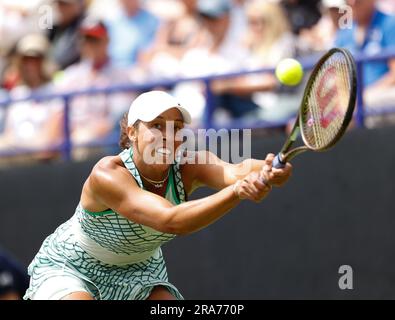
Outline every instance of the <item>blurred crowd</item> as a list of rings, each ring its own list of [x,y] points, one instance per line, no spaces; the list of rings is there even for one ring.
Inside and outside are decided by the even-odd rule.
[[[395,0],[147,0],[0,0],[0,100],[22,98],[31,94],[60,93],[119,84],[139,84],[183,77],[195,77],[275,66],[282,58],[301,57],[321,53],[334,46],[346,47],[354,53],[375,54],[387,49],[395,48]],[[220,123],[236,118],[275,121],[290,117],[298,107],[302,86],[292,88],[281,86],[273,74],[263,73],[212,82],[213,102],[217,108],[213,118]],[[0,109],[0,153],[28,148],[47,149],[61,144],[63,140],[64,101],[58,97],[50,100],[17,102]],[[81,146],[118,135],[118,122],[138,92],[117,92],[109,95],[99,94],[78,96],[70,101],[70,129],[73,145]],[[389,105],[395,101],[395,60],[365,63],[364,68],[365,100],[367,107],[374,108]],[[186,82],[163,88],[172,92],[190,111],[198,128],[202,123],[206,93],[204,83]],[[56,152],[47,151],[35,155],[41,159],[56,158]],[[353,9],[351,18],[345,6]],[[83,158],[88,155],[82,151],[79,157]]]

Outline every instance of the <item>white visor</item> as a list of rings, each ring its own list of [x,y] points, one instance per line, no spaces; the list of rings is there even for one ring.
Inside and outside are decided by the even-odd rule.
[[[177,108],[181,113],[183,117],[183,121],[188,124],[192,123],[191,122],[191,116],[189,112],[183,107],[180,104],[174,97],[167,93],[163,91],[152,91],[141,94],[137,97],[133,102],[130,107],[128,115],[128,126],[132,126],[139,120],[146,122],[149,122],[153,120],[161,114],[166,111],[173,108]]]

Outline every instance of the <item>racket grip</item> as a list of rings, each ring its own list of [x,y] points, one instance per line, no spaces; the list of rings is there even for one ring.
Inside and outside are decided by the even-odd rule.
[[[281,160],[281,156],[280,153],[274,158],[273,163],[273,167],[277,169],[281,169],[285,167],[286,166],[286,162],[284,162]]]

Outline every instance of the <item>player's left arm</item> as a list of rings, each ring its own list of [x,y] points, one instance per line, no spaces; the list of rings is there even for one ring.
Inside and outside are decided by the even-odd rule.
[[[214,153],[207,151],[197,151],[195,159],[195,164],[187,164],[185,170],[189,171],[188,176],[192,177],[192,183],[191,192],[196,189],[202,186],[206,186],[218,190],[225,188],[244,178],[252,172],[257,172],[266,177],[267,182],[271,185],[276,186],[282,186],[289,178],[292,172],[292,165],[288,163],[285,168],[279,169],[271,168],[271,165],[275,156],[274,154],[268,154],[265,160],[251,159],[247,159],[237,164],[232,164],[219,159]],[[199,162],[199,158],[205,160]]]

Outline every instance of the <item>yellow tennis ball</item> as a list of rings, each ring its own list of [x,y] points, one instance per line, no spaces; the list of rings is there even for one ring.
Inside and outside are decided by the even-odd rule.
[[[303,68],[299,61],[289,58],[281,61],[279,63],[276,68],[275,72],[276,76],[281,83],[285,85],[292,86],[299,84],[303,77]]]

